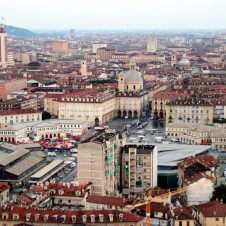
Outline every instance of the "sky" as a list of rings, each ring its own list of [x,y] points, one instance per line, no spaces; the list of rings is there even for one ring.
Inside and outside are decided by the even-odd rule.
[[[129,30],[138,29],[144,30],[153,29],[221,29],[226,27],[226,0],[139,0],[54,0],[0,0],[0,18],[3,17],[5,24],[21,27],[34,30],[39,29],[65,30],[66,29],[102,29],[113,30],[117,29],[121,30],[125,29]]]

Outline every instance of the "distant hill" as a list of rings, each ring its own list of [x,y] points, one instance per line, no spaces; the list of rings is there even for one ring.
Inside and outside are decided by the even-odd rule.
[[[4,28],[8,36],[21,37],[32,37],[37,35],[37,34],[29,30],[22,28],[12,26],[6,25],[4,25]]]

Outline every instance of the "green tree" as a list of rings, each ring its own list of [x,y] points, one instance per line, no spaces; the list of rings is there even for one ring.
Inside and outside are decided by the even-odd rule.
[[[216,200],[216,199],[220,200],[222,199],[225,204],[226,202],[226,185],[222,184],[218,186],[217,186],[214,191],[213,193],[212,200]]]
[[[42,113],[42,120],[50,119],[51,118],[51,114],[49,112],[45,111]]]

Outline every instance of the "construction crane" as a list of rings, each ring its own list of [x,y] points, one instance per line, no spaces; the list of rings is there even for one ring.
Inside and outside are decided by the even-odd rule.
[[[141,206],[145,205],[146,207],[146,226],[151,226],[151,202],[162,202],[162,199],[166,198],[170,198],[171,200],[171,196],[173,196],[182,193],[186,192],[188,189],[192,189],[196,187],[197,186],[199,186],[203,183],[198,183],[192,186],[186,186],[182,188],[180,188],[171,192],[168,192],[154,197],[149,199],[149,197],[146,198],[150,200],[142,201],[141,201],[138,203],[133,205],[132,208],[133,209],[134,209]],[[213,178],[207,178],[210,179],[212,181],[216,180]]]

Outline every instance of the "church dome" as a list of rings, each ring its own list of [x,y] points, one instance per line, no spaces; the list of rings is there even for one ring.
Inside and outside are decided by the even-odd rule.
[[[187,58],[186,55],[183,55],[182,59],[178,62],[178,65],[181,66],[190,66],[190,62]]]
[[[139,83],[143,81],[141,75],[141,73],[135,70],[129,70],[125,75],[125,83]]]

